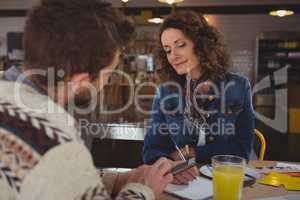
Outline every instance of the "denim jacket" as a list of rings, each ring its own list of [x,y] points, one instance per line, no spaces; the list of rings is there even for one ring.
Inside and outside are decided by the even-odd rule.
[[[197,141],[199,141],[199,135],[185,124],[184,120],[185,96],[183,91],[179,88],[174,90],[168,83],[162,84],[158,89],[154,98],[152,108],[152,114],[150,122],[150,126],[148,130],[144,141],[143,156],[144,162],[148,164],[152,163],[161,157],[169,157],[172,152],[176,151],[175,144],[182,149],[186,144],[195,149],[196,157],[197,162],[209,162],[212,156],[220,154],[228,154],[241,156],[248,160],[251,153],[253,136],[255,125],[255,118],[252,104],[252,100],[250,84],[247,78],[237,74],[228,72],[223,79],[218,80],[214,83],[215,87],[210,87],[203,109],[206,117],[205,138],[205,143],[200,145]]]

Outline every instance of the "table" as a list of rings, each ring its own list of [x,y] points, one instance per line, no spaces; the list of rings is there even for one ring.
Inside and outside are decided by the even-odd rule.
[[[287,191],[282,187],[274,187],[263,185],[256,183],[255,184],[249,187],[244,188],[243,191],[243,196],[242,200],[251,200],[257,198],[269,197],[280,196],[295,194],[300,195],[300,191]],[[267,167],[274,166],[276,165],[276,161],[258,161],[254,160],[249,162],[249,164],[254,167]],[[159,200],[178,200],[181,199],[170,195],[166,193],[163,193],[159,198]]]

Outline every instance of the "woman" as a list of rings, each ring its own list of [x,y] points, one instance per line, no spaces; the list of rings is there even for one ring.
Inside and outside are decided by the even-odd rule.
[[[157,58],[160,62],[163,83],[159,88],[153,101],[151,127],[148,131],[144,143],[143,155],[145,163],[152,163],[162,156],[174,160],[179,159],[178,152],[175,148],[176,144],[186,155],[188,151],[190,156],[195,156],[197,162],[208,162],[214,154],[233,154],[249,159],[253,137],[254,121],[254,112],[252,106],[249,80],[242,76],[228,72],[229,66],[229,57],[226,53],[220,34],[215,28],[208,24],[204,17],[191,12],[176,13],[168,17],[161,26],[159,34],[159,44]]]

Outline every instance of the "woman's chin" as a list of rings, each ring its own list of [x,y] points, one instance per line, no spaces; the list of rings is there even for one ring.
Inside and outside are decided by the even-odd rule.
[[[176,73],[179,75],[184,75],[188,73],[188,70],[186,68],[182,67],[178,67],[176,68],[175,69]]]
[[[184,70],[175,70],[178,75],[185,75],[189,72],[188,71]]]

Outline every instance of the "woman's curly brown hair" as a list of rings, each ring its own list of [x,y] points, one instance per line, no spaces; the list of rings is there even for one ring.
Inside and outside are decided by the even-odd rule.
[[[166,18],[161,27],[159,33],[159,41],[158,47],[156,51],[156,57],[159,62],[159,73],[161,77],[162,81],[174,80],[182,84],[185,82],[185,75],[178,75],[168,61],[166,54],[162,46],[161,41],[161,36],[164,31],[169,28],[173,28],[181,30],[185,36],[191,40],[194,44],[194,51],[199,58],[200,65],[208,75],[209,79],[214,80],[224,77],[229,68],[229,56],[226,50],[224,45],[222,36],[217,29],[212,26],[208,24],[204,17],[193,12],[189,11],[190,12],[185,12],[175,13]]]

